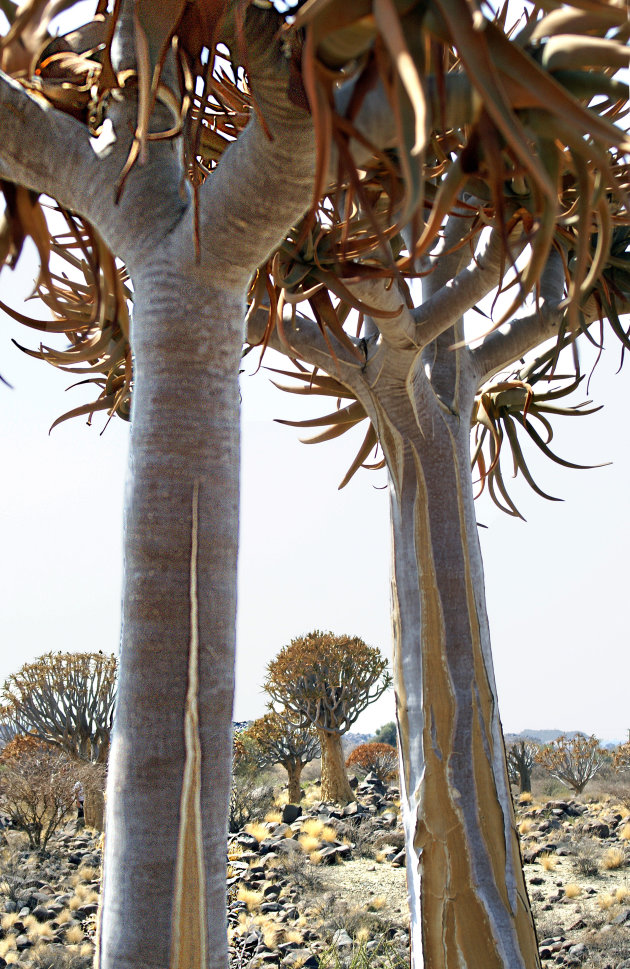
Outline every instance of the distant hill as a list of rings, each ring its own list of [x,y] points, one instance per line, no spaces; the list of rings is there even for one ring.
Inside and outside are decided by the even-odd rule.
[[[583,734],[585,737],[590,735],[584,731],[564,731],[549,729],[540,729],[536,730],[530,729],[526,729],[517,734],[515,733],[505,733],[505,739],[506,743],[512,743],[521,740],[529,739],[544,744],[549,743],[560,736],[565,736],[571,739],[578,734]],[[604,744],[604,746],[615,746],[615,744]]]

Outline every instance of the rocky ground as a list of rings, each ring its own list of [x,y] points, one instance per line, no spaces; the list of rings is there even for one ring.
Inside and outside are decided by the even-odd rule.
[[[369,778],[357,788],[357,801],[343,808],[319,803],[311,794],[301,810],[287,804],[229,837],[228,914],[233,967],[281,966],[332,969],[386,966],[395,969],[408,965],[408,920],[397,791]],[[538,931],[543,966],[582,966],[588,969],[630,969],[630,803],[605,795],[598,799],[532,799],[516,805],[525,869]],[[97,832],[75,830],[73,823],[50,842],[46,858],[26,849],[22,834],[8,830],[0,857],[0,966],[15,965],[40,969],[86,969],[91,965],[102,843]]]

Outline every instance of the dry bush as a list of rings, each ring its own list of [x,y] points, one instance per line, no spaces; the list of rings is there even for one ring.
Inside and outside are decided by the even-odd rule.
[[[263,817],[275,806],[273,788],[255,783],[256,779],[248,775],[234,777],[230,798],[228,822],[230,833],[239,832],[247,822],[251,822]]]
[[[274,869],[286,875],[292,887],[305,895],[319,893],[322,885],[321,876],[315,867],[311,864],[306,856],[300,852],[289,851],[278,856],[273,865]]]
[[[574,869],[580,874],[587,877],[594,877],[600,873],[601,857],[598,848],[589,840],[583,842],[577,847],[574,859],[572,861]]]
[[[50,837],[75,810],[75,794],[74,787],[77,777],[77,768],[66,755],[31,737],[16,737],[5,747],[0,756],[0,807],[9,816],[14,827],[26,833],[31,848],[44,850]]]
[[[345,765],[356,772],[364,774],[373,773],[382,781],[387,781],[397,776],[398,764],[398,757],[396,749],[387,744],[375,742],[359,744],[350,754]]]

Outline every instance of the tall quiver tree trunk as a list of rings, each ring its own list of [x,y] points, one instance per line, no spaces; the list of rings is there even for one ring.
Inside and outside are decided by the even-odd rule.
[[[321,752],[321,797],[323,801],[329,801],[339,803],[347,803],[354,800],[354,795],[348,779],[340,734],[318,729],[317,731],[320,742]]]
[[[302,796],[301,786],[302,762],[298,759],[290,759],[284,762],[284,766],[287,771],[288,777],[288,802],[294,804],[299,804]]]
[[[227,965],[224,869],[231,742],[239,451],[237,370],[242,338],[243,301],[196,280],[190,272],[178,274],[174,253],[163,259],[156,252],[152,265],[133,274],[135,301],[133,327],[135,370],[131,481],[126,512],[126,580],[120,686],[110,770],[110,804],[100,961],[104,969],[161,965],[170,950],[172,967],[216,967]]]
[[[460,372],[457,400],[445,407],[418,365],[414,379],[378,409],[379,434],[390,472],[393,567],[394,666],[401,763],[401,781],[415,969],[534,969],[539,963],[537,942],[524,880],[509,788],[490,649],[482,566],[473,501],[469,448],[469,431],[475,384],[472,373]]]

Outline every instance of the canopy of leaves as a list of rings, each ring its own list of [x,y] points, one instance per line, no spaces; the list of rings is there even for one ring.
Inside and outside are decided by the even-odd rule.
[[[391,684],[391,677],[387,670],[387,662],[377,648],[369,646],[360,638],[315,630],[310,633],[292,640],[268,666],[265,687],[273,701],[286,707],[285,715],[304,726],[311,724],[320,730],[333,734],[344,734],[368,705],[377,699]]]
[[[116,690],[117,662],[115,656],[98,653],[49,653],[26,665],[6,680],[2,688],[3,718],[13,723],[21,733],[34,735],[49,744],[63,749],[71,756],[85,761],[104,762],[107,758],[113,721]]]
[[[363,773],[373,773],[382,781],[390,780],[396,773],[398,768],[398,758],[396,750],[388,743],[370,742],[359,745],[351,752],[346,761],[346,766],[350,769],[357,770]]]
[[[320,747],[318,738],[312,726],[297,725],[273,710],[252,723],[244,733],[243,739],[250,742],[249,751],[257,760],[258,766],[264,767],[279,763],[286,767],[290,764],[299,764],[304,765],[320,755]]]
[[[374,737],[375,742],[387,744],[395,748],[397,747],[397,726],[395,721],[389,721],[378,729]]]
[[[568,787],[579,793],[583,790],[589,780],[597,774],[606,762],[605,752],[601,747],[598,739],[594,736],[586,737],[580,733],[570,738],[563,735],[538,750],[534,759]]]
[[[422,259],[435,243],[447,214],[456,206],[473,224],[462,244],[472,249],[485,229],[494,228],[503,240],[507,318],[537,287],[550,252],[561,254],[567,290],[554,347],[526,371],[482,390],[473,418],[476,440],[474,460],[495,501],[510,514],[518,514],[503,481],[498,454],[506,441],[517,468],[532,484],[518,436],[523,433],[550,458],[550,416],[585,412],[553,403],[573,382],[550,388],[560,347],[571,345],[582,331],[601,346],[605,320],[626,349],[630,340],[620,320],[630,297],[627,136],[619,122],[627,103],[627,86],[615,76],[626,65],[629,25],[623,0],[575,0],[570,6],[542,0],[511,22],[507,3],[449,0],[312,0],[285,18],[270,7],[265,14],[277,24],[290,65],[290,97],[312,115],[320,155],[312,208],[251,283],[251,310],[266,312],[265,345],[275,329],[294,358],[283,328],[284,314],[301,306],[316,321],[331,349],[340,344],[362,361],[360,338],[370,338],[368,323],[384,316],[352,292],[349,281],[394,276],[402,286],[428,270]],[[117,187],[120,193],[133,166],[142,162],[149,138],[168,138],[179,144],[193,190],[213,174],[227,146],[242,133],[257,102],[247,78],[246,2],[181,0],[162,4],[136,0],[134,12],[137,70],[114,70],[111,43],[123,6],[98,0],[92,19],[63,37],[54,37],[48,27],[57,12],[78,6],[76,0],[29,0],[19,7],[8,0],[2,7],[11,25],[0,43],[0,62],[29,92],[81,121],[96,139],[105,132],[109,99],[132,88],[139,93],[134,142]],[[14,266],[27,235],[35,241],[41,261],[38,293],[50,310],[50,320],[36,321],[9,309],[17,319],[49,334],[66,333],[70,345],[62,351],[43,344],[31,353],[81,375],[99,390],[97,398],[65,415],[93,414],[96,409],[128,418],[132,383],[127,276],[93,228],[67,211],[51,213],[32,192],[4,183],[6,210],[0,230],[0,261]],[[302,392],[324,393],[350,405],[317,420],[319,441],[337,436],[368,417],[362,405],[338,381],[302,371]],[[393,126],[392,144],[384,151],[355,127],[364,101],[380,88],[389,101]],[[364,464],[377,440],[371,425],[343,484]],[[149,135],[150,120],[158,108],[170,121]],[[352,150],[359,144],[365,158],[358,165]],[[515,267],[524,246],[529,256]]]

